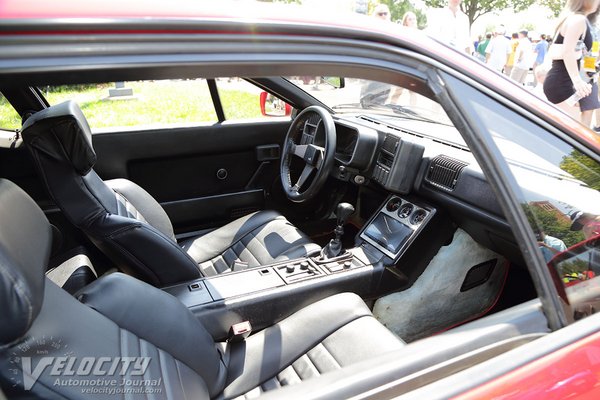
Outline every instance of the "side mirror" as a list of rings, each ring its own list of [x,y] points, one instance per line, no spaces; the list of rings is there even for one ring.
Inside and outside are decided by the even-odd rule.
[[[260,106],[261,112],[263,116],[279,117],[291,115],[292,107],[288,104],[282,100],[275,96],[267,92],[262,91],[260,95]]]
[[[343,77],[321,77],[322,82],[327,84],[331,86],[336,89],[340,89],[345,87],[345,78]]]

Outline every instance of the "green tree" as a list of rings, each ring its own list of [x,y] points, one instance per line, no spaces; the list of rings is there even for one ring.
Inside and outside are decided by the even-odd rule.
[[[461,4],[461,9],[469,17],[469,26],[480,17],[483,15],[493,11],[506,9],[507,8],[511,8],[516,12],[524,10],[530,6],[536,1],[532,0],[463,0]],[[447,0],[423,0],[428,7],[439,8],[447,6]],[[549,1],[559,1],[557,0],[546,0]]]
[[[600,164],[588,156],[574,149],[570,154],[564,157],[560,164],[561,169],[571,174],[572,176],[588,185],[591,189],[600,190]]]
[[[559,219],[554,211],[548,211],[540,207],[533,204],[527,204],[525,207],[525,212],[528,218],[530,224],[534,231],[538,232],[543,230],[546,234],[557,238],[563,241],[567,247],[569,247],[584,240],[584,234],[580,231],[570,231],[571,221],[566,219]]]
[[[519,30],[526,30],[529,32],[535,31],[536,29],[535,25],[531,23],[526,23],[522,25]]]
[[[554,17],[558,17],[567,2],[564,0],[540,0],[540,2],[539,3],[549,9],[552,13]]]
[[[410,11],[414,12],[417,17],[417,23],[420,30],[426,27],[427,21],[426,17],[423,11],[414,7],[410,0],[383,0],[375,2],[371,3],[371,10],[378,4],[386,4],[390,10],[392,22],[401,22],[403,17],[406,12]]]

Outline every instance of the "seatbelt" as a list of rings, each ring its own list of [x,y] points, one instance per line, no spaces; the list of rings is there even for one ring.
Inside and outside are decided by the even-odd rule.
[[[92,263],[88,256],[84,254],[78,254],[68,259],[56,267],[46,272],[46,276],[52,281],[60,287],[63,287],[67,281],[73,274],[78,269],[82,267],[88,267],[97,279],[98,275],[94,268]]]

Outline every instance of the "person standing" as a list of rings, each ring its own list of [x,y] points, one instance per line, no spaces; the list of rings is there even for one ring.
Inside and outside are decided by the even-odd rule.
[[[485,40],[482,42],[480,42],[476,50],[477,52],[476,57],[482,62],[486,62],[486,50],[490,43],[491,42],[492,34],[488,32],[485,36]]]
[[[598,9],[597,11],[587,16],[587,31],[592,35],[592,47],[584,49],[583,64],[581,69],[591,84],[591,91],[590,95],[580,99],[579,103],[581,114],[581,122],[586,126],[591,128],[593,114],[595,110],[600,109],[600,101],[598,95],[598,76],[596,72],[596,62],[598,58],[598,40],[597,33],[594,26],[598,12]]]
[[[544,34],[540,35],[540,34],[536,32],[532,36],[533,47],[534,61],[532,68],[535,74],[536,67],[543,65],[546,54],[548,48],[548,44],[546,40],[546,36]],[[535,78],[533,82],[533,87],[537,87],[537,81]]]
[[[510,42],[510,49],[511,51],[508,58],[507,64],[504,70],[504,74],[509,77],[510,77],[512,70],[514,66],[514,61],[516,50],[519,44],[518,35],[518,33],[512,33],[512,38]]]
[[[486,49],[486,63],[492,68],[501,73],[508,63],[508,58],[511,52],[511,43],[509,39],[505,37],[505,27],[501,24],[496,30],[495,35],[496,35]]]
[[[533,53],[532,44],[528,37],[528,31],[523,30],[519,32],[519,44],[515,53],[514,65],[510,77],[517,82],[524,85],[528,72],[532,65],[532,61]]]
[[[417,30],[418,29],[417,18],[416,13],[409,11],[404,14],[404,15],[401,21],[403,27],[405,28]],[[396,87],[392,89],[391,96],[391,103],[396,104],[400,104],[400,100],[401,96],[404,93],[404,89],[400,87]],[[417,102],[417,98],[415,93],[409,90],[409,103],[411,106],[415,106]]]
[[[417,29],[418,26],[417,21],[417,17],[415,13],[411,11],[407,11],[404,15],[402,19],[402,26],[409,28]]]
[[[584,46],[591,50],[593,43],[593,38],[588,25],[587,16],[597,11],[600,0],[568,0],[565,9],[565,15],[558,24],[556,38],[550,49],[548,56],[552,57],[552,64],[544,84],[544,92],[548,100],[575,118],[581,121],[581,111],[578,100],[590,95],[593,87],[580,75],[580,60],[583,55]]]
[[[373,11],[372,16],[381,20],[389,22],[391,21],[391,14],[388,6],[385,4],[380,3],[375,7]]]
[[[477,49],[480,42],[482,42],[483,38],[483,36],[482,35],[478,35],[476,40],[473,43],[473,49]]]
[[[460,10],[461,0],[448,0],[447,6],[443,8],[431,10],[428,16],[429,23],[427,33],[433,37],[471,55],[471,45],[469,20],[466,14]]]
[[[535,37],[534,44],[535,42],[534,53],[536,58],[533,67],[534,70],[538,66],[543,64],[545,59],[549,44],[548,44],[545,33]]]

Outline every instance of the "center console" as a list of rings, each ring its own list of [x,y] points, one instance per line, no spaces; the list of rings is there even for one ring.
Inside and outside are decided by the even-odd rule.
[[[324,298],[342,292],[353,292],[365,298],[404,287],[414,282],[432,257],[431,251],[436,251],[447,238],[450,232],[441,221],[435,208],[411,198],[391,195],[380,207],[357,235],[356,247],[339,251],[330,243],[340,241],[345,221],[353,209],[349,204],[338,204],[336,236],[323,250],[320,255],[275,263],[270,265],[195,280],[164,288],[169,293],[176,297],[192,311],[216,340],[224,339],[232,325],[249,320],[254,330],[260,330],[288,316],[307,305]],[[419,244],[410,245],[420,236]]]
[[[254,330],[263,328],[291,314],[306,305],[334,294],[349,291],[365,296],[370,293],[378,280],[383,268],[371,254],[363,249],[354,248],[337,257],[325,260],[319,256],[281,262],[267,266],[200,279],[164,288],[163,289],[183,302],[203,323],[215,339],[223,339],[231,326],[245,320],[250,320]]]
[[[382,207],[375,215],[365,226],[360,234],[360,238],[371,245],[391,259],[397,261],[423,229],[424,226],[431,220],[435,213],[435,209],[423,204],[417,204],[397,196],[390,196]]]

